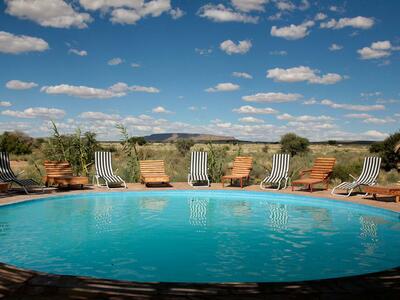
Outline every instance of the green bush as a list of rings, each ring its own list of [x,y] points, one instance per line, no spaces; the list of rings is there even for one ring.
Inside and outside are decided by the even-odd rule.
[[[386,171],[390,171],[392,169],[396,169],[400,161],[400,153],[395,149],[400,142],[400,131],[396,132],[396,133],[392,134],[383,141],[372,144],[369,149],[371,153],[375,153],[382,157],[382,166]]]
[[[226,147],[218,147],[213,144],[210,141],[208,144],[208,174],[211,182],[220,182],[221,178],[224,174],[224,169],[225,161],[227,156],[227,152]]]
[[[0,137],[0,151],[5,151],[11,154],[21,155],[22,154],[31,154],[33,146],[34,139],[21,132],[16,131],[12,132],[4,132]]]
[[[185,155],[189,152],[191,147],[194,146],[195,143],[190,139],[178,139],[175,145],[180,154]]]
[[[281,137],[281,142],[280,140],[281,148],[281,152],[284,153],[288,153],[292,155],[290,156],[294,156],[298,154],[304,153],[309,151],[309,144],[310,144],[308,139],[301,137],[293,133],[287,133]]]

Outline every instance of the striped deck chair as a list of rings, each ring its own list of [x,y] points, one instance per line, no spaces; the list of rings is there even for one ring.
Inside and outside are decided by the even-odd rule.
[[[341,195],[334,192],[338,189],[348,191],[346,197],[350,196],[354,189],[359,188],[361,192],[361,186],[365,185],[370,186],[375,185],[380,171],[381,159],[380,157],[365,157],[362,172],[358,178],[356,178],[350,174],[348,175],[355,180],[352,182],[343,182],[334,188],[331,192],[332,195]]]
[[[0,152],[0,181],[4,182],[13,183],[14,183],[22,187],[26,194],[29,194],[29,189],[33,187],[38,187],[42,189],[43,192],[43,187],[39,183],[32,179],[21,179],[17,178],[17,177],[12,170],[10,164],[9,156],[7,152]]]
[[[287,183],[289,179],[288,175],[290,160],[290,155],[288,154],[274,154],[273,157],[272,169],[269,175],[260,183],[260,187],[261,189],[265,189],[264,185],[268,183],[272,185],[277,184],[278,184],[277,190],[279,190],[282,182],[284,179],[285,183],[284,188],[288,187],[287,186]]]
[[[192,152],[191,155],[190,172],[188,175],[188,184],[192,186],[193,186],[194,182],[207,182],[207,187],[210,186],[210,182],[207,174],[208,166],[207,162],[208,160],[208,153],[206,152]]]
[[[123,184],[126,189],[128,187],[127,186],[125,182],[121,177],[114,174],[114,172],[113,174],[111,153],[109,152],[95,152],[95,168],[96,174],[93,176],[96,178],[97,186],[100,186],[99,182],[99,178],[104,180],[107,187],[108,189],[112,185],[119,185]]]

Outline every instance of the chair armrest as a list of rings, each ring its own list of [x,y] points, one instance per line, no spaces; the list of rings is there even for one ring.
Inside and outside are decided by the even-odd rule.
[[[304,174],[312,171],[312,169],[308,169],[300,171],[299,175],[300,175],[301,178]]]
[[[348,175],[353,179],[356,180],[358,179],[356,178],[351,174]]]

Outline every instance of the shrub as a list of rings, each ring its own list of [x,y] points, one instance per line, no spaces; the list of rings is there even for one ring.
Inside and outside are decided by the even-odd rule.
[[[209,141],[208,146],[208,174],[211,182],[220,182],[220,180],[224,173],[224,165],[227,154],[225,147],[217,147]]]
[[[337,141],[335,140],[328,140],[328,145],[337,145]]]
[[[190,139],[178,139],[175,144],[176,147],[180,154],[185,155],[189,152],[191,147],[194,146],[195,143]]]
[[[400,161],[400,153],[395,149],[400,142],[400,131],[396,132],[396,133],[392,134],[383,141],[372,144],[369,149],[371,153],[376,153],[382,157],[382,167],[387,171],[397,168]]]
[[[32,152],[33,145],[34,139],[21,132],[15,131],[13,132],[5,132],[1,135],[0,136],[0,149],[1,151],[5,151],[11,154],[21,155],[22,154],[31,154]]]
[[[295,135],[297,134],[291,133],[287,133],[281,137],[281,142],[280,140],[281,148],[281,152],[284,153],[288,153],[292,155],[290,156],[294,156],[298,154],[304,153],[309,151],[309,144],[310,144],[308,139]]]
[[[262,148],[262,152],[264,153],[268,153],[269,151],[269,147],[266,143]]]

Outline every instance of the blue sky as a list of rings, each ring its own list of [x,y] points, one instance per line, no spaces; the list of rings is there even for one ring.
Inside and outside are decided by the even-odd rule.
[[[5,0],[0,5],[0,131],[21,130],[32,136],[48,136],[50,120],[54,120],[64,134],[78,129],[95,131],[102,140],[119,139],[116,123],[125,124],[132,135],[171,132],[207,133],[227,135],[246,140],[275,141],[284,133],[294,132],[313,140],[352,140],[356,139],[379,140],[399,129],[400,109],[400,22],[396,14],[400,9],[399,1],[334,1],[232,0],[228,1],[152,0]]]

